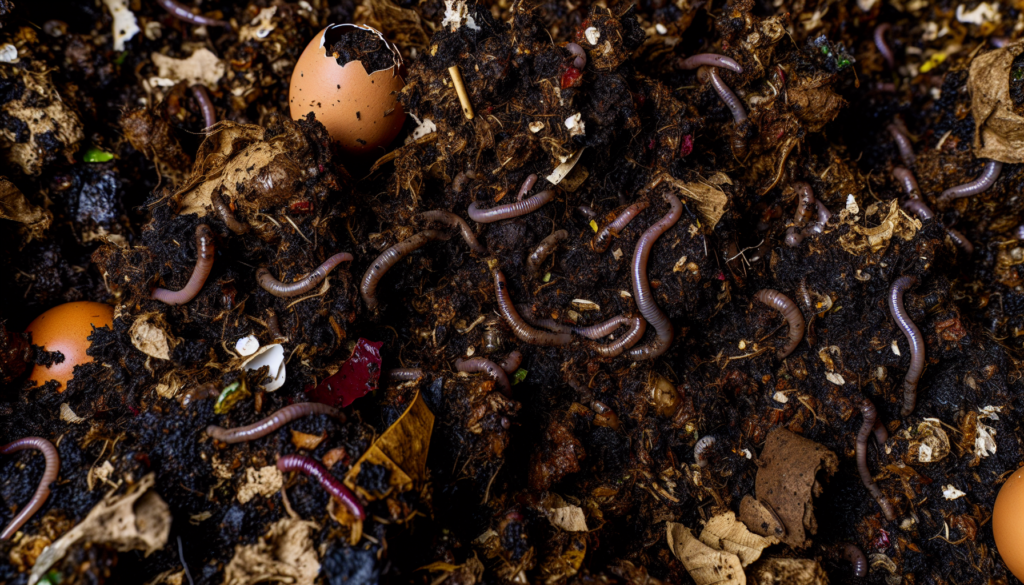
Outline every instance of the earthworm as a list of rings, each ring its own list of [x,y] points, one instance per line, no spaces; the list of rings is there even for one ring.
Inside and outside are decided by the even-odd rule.
[[[541,331],[530,326],[522,319],[514,306],[509,294],[505,277],[499,269],[494,272],[496,294],[500,313],[509,324],[515,336],[522,341],[533,345],[548,346],[561,346],[568,345],[571,341],[571,335],[567,333],[554,333]]]
[[[891,287],[888,298],[888,304],[891,315],[904,334],[910,347],[911,357],[910,365],[904,379],[904,402],[901,411],[901,416],[908,416],[914,409],[916,401],[916,388],[924,367],[925,359],[925,345],[921,332],[907,314],[905,309],[903,300],[904,292],[918,281],[915,276],[904,276],[897,279]]]
[[[523,316],[523,320],[534,327],[541,327],[557,333],[572,333],[572,327],[550,318],[536,318],[533,314],[532,309],[527,304],[519,304],[514,307]]]
[[[854,576],[860,578],[866,577],[868,572],[868,564],[865,555],[860,548],[853,544],[845,544],[843,552],[843,559],[851,563]]]
[[[155,0],[158,4],[174,17],[185,22],[198,26],[207,26],[230,27],[230,23],[220,20],[210,18],[194,14],[185,6],[174,0]]]
[[[665,193],[664,197],[671,207],[662,218],[647,229],[638,241],[634,250],[631,269],[631,277],[634,298],[641,314],[656,330],[656,337],[650,344],[629,349],[627,356],[631,359],[636,360],[653,359],[663,354],[668,348],[674,337],[673,329],[668,317],[658,306],[651,290],[647,272],[647,263],[655,241],[678,221],[682,212],[682,205],[677,197],[670,193]]]
[[[739,124],[747,120],[747,114],[741,102],[727,85],[723,82],[718,74],[717,69],[713,67],[703,67],[702,70],[723,103],[729,108],[733,116],[735,124]],[[699,73],[699,78],[702,77]]]
[[[541,266],[549,256],[553,253],[559,242],[567,239],[568,235],[567,231],[563,230],[557,230],[552,234],[543,239],[528,257],[527,262],[528,272],[533,275],[537,274]]]
[[[522,362],[523,356],[519,351],[515,350],[507,355],[505,359],[499,364],[504,371],[508,374],[512,374],[518,369]]]
[[[536,183],[538,178],[536,174],[530,174],[524,181],[519,190],[517,196],[517,201],[522,201],[525,196],[533,187]]]
[[[810,220],[813,215],[816,200],[814,196],[813,191],[809,184],[802,182],[796,182],[793,186],[797,193],[797,207],[794,215],[794,219],[797,223],[802,224]]]
[[[460,372],[471,373],[484,372],[493,378],[497,389],[510,399],[512,395],[511,385],[507,376],[506,370],[494,362],[482,357],[477,357],[466,359],[457,359],[455,363],[456,369]]]
[[[678,67],[681,69],[695,69],[701,66],[706,66],[724,68],[728,69],[737,73],[743,73],[743,68],[736,61],[726,56],[712,53],[696,54],[678,61]]]
[[[887,428],[884,426],[880,420],[876,420],[873,430],[874,435],[877,443],[881,446],[887,441],[889,437]]]
[[[904,209],[913,213],[922,221],[929,220],[934,218],[934,213],[922,199],[909,199],[902,204]]]
[[[886,41],[885,36],[891,27],[888,23],[878,25],[875,29],[873,36],[876,47],[887,63],[890,69],[895,69],[895,59],[892,51]]]
[[[229,429],[214,425],[207,426],[206,433],[213,439],[229,444],[251,441],[265,436],[275,431],[284,425],[297,419],[316,414],[326,414],[343,422],[347,419],[344,414],[336,408],[324,404],[313,402],[304,402],[283,407],[268,417],[250,425]]]
[[[386,377],[391,380],[402,381],[410,381],[419,379],[423,377],[423,371],[419,368],[394,368],[386,372]]]
[[[216,112],[207,89],[203,84],[196,84],[191,86],[191,90],[194,98],[198,103],[204,119],[205,127],[209,128],[216,124],[217,120]]]
[[[707,435],[698,440],[694,447],[694,456],[696,461],[701,468],[707,467],[708,463],[704,456],[706,451],[716,443],[716,438],[712,435]]]
[[[596,234],[592,243],[592,249],[599,253],[605,252],[609,247],[612,237],[617,237],[622,230],[642,211],[651,204],[647,201],[640,201],[629,206],[604,227]]]
[[[776,310],[785,317],[789,325],[789,341],[785,346],[778,350],[777,355],[779,359],[784,359],[794,351],[803,337],[805,321],[797,306],[789,297],[778,291],[771,289],[762,289],[755,294],[755,298],[762,303]]]
[[[630,326],[626,333],[619,338],[606,344],[590,344],[590,347],[600,355],[604,357],[616,357],[620,355],[625,351],[633,347],[643,336],[646,330],[647,323],[641,315],[635,315],[628,318],[627,323]]]
[[[875,407],[869,399],[864,398],[860,407],[863,417],[863,422],[856,439],[856,455],[858,469],[862,482],[881,507],[884,515],[888,521],[893,521],[895,516],[892,506],[874,481],[867,465],[867,440],[874,427],[877,414]]]
[[[316,479],[325,490],[332,496],[336,498],[342,503],[360,520],[365,519],[365,511],[357,497],[340,481],[331,474],[323,465],[311,458],[303,455],[289,454],[279,458],[276,465],[281,472],[292,471],[297,471]]]
[[[989,161],[985,166],[980,176],[974,180],[943,191],[939,198],[940,201],[947,201],[964,197],[975,195],[985,191],[992,186],[999,176],[1002,168],[1002,163],[998,161]]]
[[[625,315],[618,315],[607,320],[601,323],[585,327],[573,327],[572,331],[576,334],[592,340],[597,340],[609,335],[622,326],[630,324],[631,320],[629,316]]]
[[[57,450],[50,441],[40,437],[26,437],[12,442],[0,447],[0,456],[24,450],[33,449],[40,451],[44,457],[45,463],[44,471],[37,488],[31,499],[8,524],[0,535],[0,540],[7,540],[39,510],[50,495],[50,484],[56,480],[59,472],[60,460]]]
[[[285,284],[273,277],[267,268],[261,267],[256,274],[257,281],[262,288],[273,295],[282,298],[290,298],[307,292],[315,287],[340,263],[353,261],[353,255],[343,252],[334,255],[329,258],[313,271],[306,276],[292,283]]]
[[[919,187],[914,174],[908,169],[904,167],[898,166],[893,168],[892,173],[895,178],[902,184],[903,188],[912,201],[921,199]]]
[[[211,228],[205,224],[199,224],[196,228],[196,240],[197,260],[189,280],[185,287],[178,291],[173,291],[162,288],[155,288],[151,294],[152,298],[170,305],[181,305],[189,302],[198,295],[211,271],[213,266],[215,251],[215,245]]]
[[[588,219],[592,219],[596,217],[597,213],[588,205],[580,205],[577,209],[582,215]]]
[[[387,271],[399,261],[414,251],[431,241],[444,238],[442,233],[432,230],[424,230],[389,248],[376,258],[364,275],[361,285],[361,294],[365,304],[371,310],[376,310],[379,303],[376,297],[376,290],[380,280]]]
[[[958,230],[951,228],[946,228],[947,233],[953,242],[964,250],[968,255],[973,254],[974,248],[973,244],[960,232]]]
[[[212,206],[215,211],[228,228],[234,233],[240,235],[246,233],[249,228],[248,224],[238,221],[234,214],[218,192],[213,192],[210,197]]]
[[[916,158],[911,141],[898,125],[890,123],[887,127],[895,142],[901,158],[904,164],[909,167],[914,165]]]
[[[452,183],[453,189],[457,192],[462,192],[464,189],[467,181],[476,178],[476,173],[471,170],[470,171],[460,172],[458,173]]]
[[[474,201],[468,208],[469,217],[479,223],[489,223],[501,220],[513,218],[528,214],[538,209],[542,206],[552,201],[554,197],[554,191],[546,190],[524,200],[487,209],[479,209],[479,202]]]
[[[817,214],[816,221],[823,226],[831,219],[832,213],[821,201],[816,199],[815,202],[815,206]]]
[[[797,297],[800,304],[806,314],[805,318],[806,324],[804,336],[810,347],[816,346],[816,335],[814,332],[813,324],[817,314],[812,296],[805,277],[800,280],[797,290]]]
[[[473,252],[480,254],[486,254],[487,250],[484,246],[480,244],[469,225],[465,220],[451,212],[440,210],[431,210],[419,214],[414,217],[414,221],[434,221],[458,228],[464,240]]]
[[[585,68],[587,61],[587,55],[581,46],[576,43],[567,43],[566,48],[575,58],[572,66],[581,71]]]

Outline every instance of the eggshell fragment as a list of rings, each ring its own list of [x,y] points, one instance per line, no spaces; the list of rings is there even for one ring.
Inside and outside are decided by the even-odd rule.
[[[371,32],[383,38],[379,32],[369,27],[346,25],[329,25],[310,41],[296,64],[291,80],[289,94],[290,114],[296,121],[312,111],[331,136],[345,151],[356,154],[365,153],[387,146],[399,133],[404,123],[405,113],[396,97],[405,84],[398,72],[402,62],[397,50],[390,43],[384,42],[393,53],[393,67],[368,73],[361,60],[353,60],[342,66],[327,52],[342,32],[350,32],[353,28]]]
[[[87,338],[92,334],[93,327],[100,328],[113,325],[113,309],[109,305],[93,302],[83,301],[63,304],[46,311],[30,323],[26,331],[32,334],[32,343],[50,352],[60,351],[66,359],[60,364],[53,364],[49,367],[38,365],[34,366],[29,379],[39,385],[55,379],[59,384],[58,391],[63,392],[67,384],[73,377],[74,366],[92,362],[93,358],[86,353],[91,344]]]
[[[263,382],[264,389],[269,392],[275,391],[283,385],[286,379],[286,373],[285,354],[283,346],[279,344],[273,344],[261,348],[241,365],[246,370],[253,371],[268,365],[268,372],[267,377]]]
[[[993,511],[992,522],[993,535],[1000,555],[1009,570],[1019,579],[1024,579],[1024,521],[1024,467],[1013,473],[1002,486],[997,497]]]

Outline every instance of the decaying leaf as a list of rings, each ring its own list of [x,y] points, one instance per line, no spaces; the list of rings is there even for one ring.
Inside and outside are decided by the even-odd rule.
[[[315,450],[327,435],[314,435],[305,433],[292,429],[291,431],[292,435],[291,439],[296,448],[307,450]]]
[[[670,522],[667,525],[668,546],[676,557],[684,566],[697,585],[745,585],[747,581],[739,557],[734,554],[714,549],[695,538],[689,528],[681,524]]]
[[[434,421],[434,416],[426,405],[421,394],[417,392],[408,409],[373,444],[360,458],[345,476],[344,483],[351,489],[360,493],[365,499],[372,501],[380,498],[381,494],[368,492],[357,486],[357,478],[363,464],[367,463],[385,466],[389,472],[389,484],[396,491],[405,491],[412,488],[414,483],[425,479],[427,458]]]
[[[828,585],[829,581],[826,574],[818,562],[810,559],[780,558],[764,559],[749,569],[749,577],[752,585]]]
[[[29,202],[22,192],[9,180],[5,177],[0,177],[0,219],[8,220],[22,224],[21,230],[23,238],[21,245],[41,237],[48,228],[52,220],[52,214],[46,210]]]
[[[1024,117],[1014,113],[1015,104],[1010,94],[1011,67],[1014,59],[1024,51],[1024,43],[1017,41],[1002,48],[979,55],[971,63],[967,86],[971,96],[971,108],[975,125],[974,145],[974,157],[990,159],[1006,163],[1024,163]]]
[[[114,495],[113,490],[89,512],[85,519],[48,547],[38,558],[29,577],[29,585],[34,585],[71,547],[80,542],[109,545],[119,551],[140,550],[146,556],[164,547],[167,542],[171,525],[170,509],[153,488],[156,475],[150,472],[121,495]]]
[[[572,505],[566,502],[559,496],[553,494],[544,500],[543,509],[549,520],[553,525],[565,531],[572,532],[585,532],[588,530],[583,509],[578,506]]]
[[[693,202],[698,211],[707,224],[706,229],[710,230],[714,228],[724,213],[728,197],[722,189],[716,186],[721,183],[712,184],[697,182],[684,182],[676,179],[667,173],[662,173],[652,181],[651,188],[662,182],[666,182],[676,188],[682,196]],[[720,181],[720,177],[715,177]]]
[[[0,146],[10,163],[17,164],[26,175],[39,175],[45,165],[65,155],[69,160],[84,136],[82,122],[70,103],[62,98],[50,77],[49,71],[34,71],[27,67],[4,67],[0,72],[0,77],[13,86],[15,79],[24,84],[24,91],[20,92],[17,98],[6,101],[0,108],[0,114],[7,120],[0,132]]]
[[[282,582],[297,585],[313,585],[320,569],[320,564],[309,531],[319,528],[316,523],[289,517],[285,517],[273,524],[265,535],[254,544],[236,546],[234,556],[224,569],[224,585],[246,585],[258,582]]]
[[[777,538],[760,536],[749,531],[744,524],[737,520],[734,512],[730,511],[723,514],[716,515],[709,520],[700,534],[699,540],[705,544],[715,549],[734,554],[739,558],[741,565],[745,567],[757,560],[765,548],[778,542]]]
[[[893,237],[897,236],[906,241],[911,240],[922,225],[920,221],[909,216],[900,209],[896,200],[891,200],[887,215],[876,227],[868,227],[858,224],[851,225],[850,231],[839,238],[840,243],[848,253],[856,255],[865,255],[869,253],[879,253],[886,249]]]
[[[143,353],[151,357],[166,360],[170,359],[170,353],[178,341],[166,332],[169,328],[162,313],[153,312],[141,315],[134,321],[129,331],[129,335],[133,345]]]
[[[905,458],[906,463],[933,463],[943,460],[950,452],[950,444],[948,436],[937,419],[926,419],[918,424],[916,429],[911,435],[911,440]]]
[[[769,506],[750,495],[745,495],[741,501],[739,518],[753,533],[765,536],[772,536],[781,541],[785,534],[785,528],[777,515]]]
[[[758,461],[759,468],[755,480],[756,497],[771,507],[782,522],[786,532],[782,541],[796,548],[802,548],[812,544],[808,535],[817,533],[817,524],[813,509],[813,490],[818,472],[823,469],[830,477],[838,469],[838,458],[834,453],[819,444],[781,428],[777,428],[768,435],[765,446]]]

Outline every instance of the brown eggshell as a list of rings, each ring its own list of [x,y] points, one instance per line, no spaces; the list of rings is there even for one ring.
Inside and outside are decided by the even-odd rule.
[[[1001,488],[997,497],[993,511],[992,524],[993,533],[998,551],[1008,569],[1019,579],[1024,580],[1024,467],[1014,472]]]
[[[290,112],[293,119],[297,120],[313,112],[335,141],[346,151],[355,154],[362,154],[388,145],[399,133],[405,121],[405,112],[396,97],[405,84],[397,70],[397,66],[368,74],[361,61],[353,60],[343,67],[320,46],[326,28],[311,40],[298,60],[292,75],[289,94]]]
[[[46,311],[31,322],[26,330],[32,334],[32,343],[50,352],[59,351],[64,355],[64,362],[47,367],[39,365],[34,366],[29,379],[40,385],[54,379],[60,384],[59,391],[63,392],[67,384],[73,377],[74,366],[92,362],[93,358],[85,353],[91,344],[87,338],[92,334],[93,327],[100,328],[113,325],[113,309],[109,305],[93,302],[84,301],[63,304]]]

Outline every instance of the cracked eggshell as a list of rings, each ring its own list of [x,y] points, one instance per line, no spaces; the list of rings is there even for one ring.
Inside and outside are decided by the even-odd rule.
[[[342,66],[327,52],[342,32],[357,28],[384,37],[372,27],[345,24],[333,24],[324,29],[311,40],[298,60],[292,75],[289,93],[290,115],[296,121],[313,111],[317,120],[325,126],[331,136],[345,151],[355,154],[365,153],[387,146],[399,133],[405,121],[405,113],[397,97],[405,83],[399,72],[402,62],[401,56],[393,45],[384,41],[394,55],[394,65],[390,68],[368,73],[361,61],[354,60]]]
[[[992,518],[992,529],[998,551],[1008,569],[1019,579],[1024,579],[1024,524],[1021,520],[1024,515],[1024,467],[1012,473],[1000,489],[994,506]]]
[[[250,371],[257,370],[267,365],[269,369],[267,377],[263,382],[264,389],[269,392],[277,391],[284,383],[286,378],[285,352],[281,344],[273,344],[261,348],[254,354],[242,363],[243,369]]]

